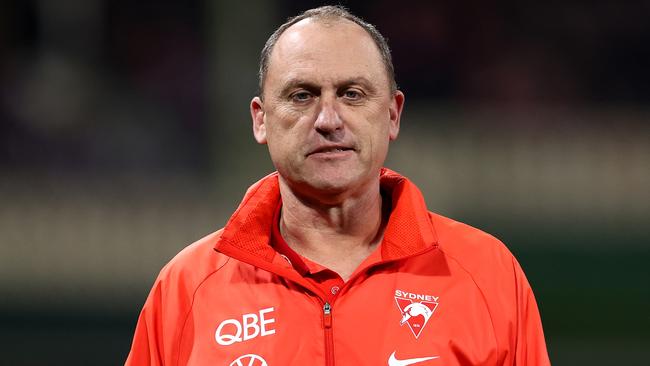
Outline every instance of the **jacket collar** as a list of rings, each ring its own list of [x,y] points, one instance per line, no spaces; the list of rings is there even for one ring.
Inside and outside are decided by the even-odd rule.
[[[215,245],[215,250],[253,265],[267,269],[271,267],[277,253],[270,243],[275,211],[280,203],[280,194],[277,171],[265,177],[251,186],[246,193],[241,203],[229,220]],[[382,261],[396,260],[416,254],[437,245],[437,236],[432,223],[421,193],[417,187],[406,178],[384,167],[380,174],[380,185],[383,192],[392,198],[392,207],[381,247]]]

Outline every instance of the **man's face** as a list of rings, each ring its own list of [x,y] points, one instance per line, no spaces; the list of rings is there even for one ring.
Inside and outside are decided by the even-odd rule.
[[[254,134],[259,143],[268,144],[271,158],[281,177],[293,190],[310,196],[335,195],[362,190],[377,180],[388,150],[389,141],[397,138],[404,97],[402,92],[391,92],[389,79],[378,49],[369,35],[359,26],[346,20],[333,20],[329,24],[307,19],[294,24],[281,35],[272,52],[263,89],[263,100],[255,97],[251,103]]]

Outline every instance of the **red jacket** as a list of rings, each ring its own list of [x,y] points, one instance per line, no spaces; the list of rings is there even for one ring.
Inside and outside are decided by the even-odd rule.
[[[484,232],[428,211],[417,187],[397,173],[384,169],[381,175],[381,191],[392,200],[392,208],[381,245],[356,271],[347,282],[331,287],[332,281],[319,284],[277,252],[272,239],[280,200],[277,173],[272,174],[252,186],[225,227],[184,249],[160,273],[141,312],[126,365],[230,365],[234,366],[339,365],[435,366],[440,365],[549,365],[539,313],[532,291],[519,264],[502,243]]]

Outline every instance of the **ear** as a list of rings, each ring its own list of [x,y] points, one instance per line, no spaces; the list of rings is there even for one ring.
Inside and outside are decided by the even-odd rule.
[[[256,141],[260,144],[266,144],[267,142],[264,106],[263,108],[263,103],[260,97],[254,97],[250,104],[250,111],[252,119],[253,125],[253,133]]]
[[[389,134],[390,140],[395,140],[399,134],[401,114],[404,106],[405,99],[405,95],[401,91],[397,90],[394,94],[392,98],[391,104],[389,108],[390,123],[389,128]]]

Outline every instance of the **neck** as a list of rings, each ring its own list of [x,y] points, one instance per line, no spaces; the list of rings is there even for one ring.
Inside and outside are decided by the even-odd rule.
[[[382,239],[384,225],[382,211],[382,199],[379,188],[379,181],[374,182],[371,186],[366,187],[357,195],[351,195],[339,200],[323,203],[299,196],[280,178],[280,187],[283,203],[282,213],[280,221],[280,230],[283,237],[290,247],[299,254],[336,272],[346,281],[357,267],[376,247]]]

